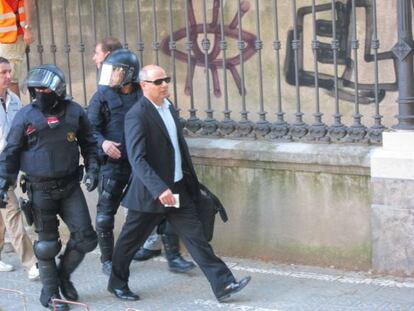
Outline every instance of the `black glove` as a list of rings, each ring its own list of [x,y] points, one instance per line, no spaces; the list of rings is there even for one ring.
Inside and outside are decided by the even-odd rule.
[[[8,204],[8,198],[9,200],[7,193],[9,187],[8,184],[7,180],[4,180],[6,179],[0,177],[0,208],[6,208],[7,202]]]
[[[85,175],[83,181],[84,185],[85,184],[87,191],[91,192],[92,191],[97,187],[99,179],[99,175],[97,171],[93,170],[88,170]]]

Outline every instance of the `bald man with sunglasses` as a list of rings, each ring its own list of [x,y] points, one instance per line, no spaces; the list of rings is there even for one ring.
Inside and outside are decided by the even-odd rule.
[[[125,118],[125,139],[128,157],[132,170],[132,175],[122,203],[128,210],[128,214],[114,249],[112,271],[108,285],[108,291],[114,294],[117,298],[125,300],[138,300],[139,296],[131,291],[128,286],[128,281],[130,273],[129,267],[135,253],[156,226],[166,219],[181,239],[189,252],[209,281],[214,294],[219,302],[224,302],[232,295],[245,287],[250,280],[250,276],[237,281],[229,269],[222,260],[215,255],[212,248],[205,238],[202,225],[197,214],[195,205],[200,196],[199,184],[183,134],[177,112],[172,103],[168,100],[169,94],[168,83],[170,79],[161,67],[154,65],[148,65],[141,69],[139,76],[140,84],[143,91],[143,97],[130,109]]]

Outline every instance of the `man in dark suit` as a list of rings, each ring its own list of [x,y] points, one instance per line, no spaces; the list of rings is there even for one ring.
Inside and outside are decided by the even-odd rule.
[[[129,300],[138,300],[139,296],[130,291],[128,286],[129,266],[136,251],[144,242],[155,226],[165,219],[170,223],[175,231],[179,235],[189,252],[209,281],[216,298],[221,302],[245,287],[250,280],[250,276],[237,281],[229,269],[220,258],[218,258],[204,236],[202,225],[196,212],[195,206],[200,194],[199,184],[182,131],[176,110],[168,99],[169,95],[168,86],[170,79],[162,68],[155,65],[149,65],[142,68],[139,75],[140,83],[144,96],[128,112],[125,119],[125,136],[128,158],[132,168],[132,178],[129,183],[123,202],[124,206],[128,208],[127,218],[123,226],[113,254],[113,263],[111,276],[108,285],[108,290],[120,299]],[[178,203],[174,195],[179,194],[179,207],[174,207]]]

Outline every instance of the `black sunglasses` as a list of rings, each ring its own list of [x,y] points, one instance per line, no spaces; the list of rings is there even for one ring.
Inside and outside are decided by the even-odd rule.
[[[164,82],[168,83],[167,84],[171,82],[171,77],[167,77],[159,79],[153,81],[145,80],[144,80],[145,82],[152,83],[157,86],[161,85]]]

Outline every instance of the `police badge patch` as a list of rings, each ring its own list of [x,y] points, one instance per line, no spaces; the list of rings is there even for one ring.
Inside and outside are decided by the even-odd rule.
[[[67,139],[70,143],[71,142],[75,141],[76,136],[74,132],[68,132],[67,135]]]

